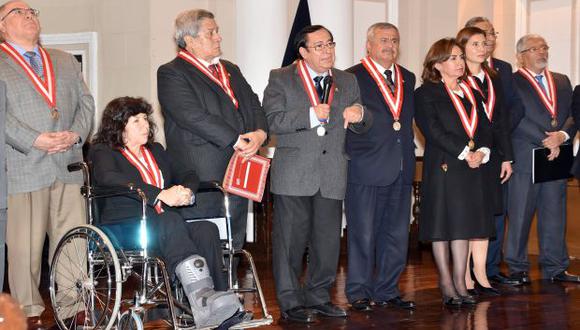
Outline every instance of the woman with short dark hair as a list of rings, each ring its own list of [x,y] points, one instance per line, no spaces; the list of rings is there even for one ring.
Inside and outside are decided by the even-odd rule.
[[[493,234],[489,212],[485,202],[483,189],[484,179],[481,167],[489,160],[490,132],[489,124],[485,119],[481,99],[463,80],[465,76],[465,64],[463,51],[454,39],[441,39],[431,46],[424,61],[423,84],[416,91],[416,121],[425,138],[425,147],[422,180],[422,195],[420,233],[420,240],[432,241],[432,249],[440,277],[439,282],[444,304],[450,306],[471,305],[476,303],[475,298],[468,293],[465,282],[465,276],[469,238],[488,237]],[[452,275],[449,270],[450,260],[449,248],[453,262]]]
[[[190,205],[194,202],[194,193],[199,185],[199,180],[195,171],[169,158],[162,145],[153,141],[155,125],[150,121],[151,105],[141,98],[123,97],[112,100],[105,109],[99,129],[93,140],[89,157],[92,162],[94,184],[103,186],[131,184],[144,192],[147,197],[147,230],[158,248],[171,276],[176,275],[180,280],[194,312],[196,324],[201,327],[220,323],[234,314],[240,306],[235,294],[215,292],[210,288],[222,291],[227,289],[222,257],[221,243],[216,225],[207,221],[186,223],[176,207]],[[128,222],[134,223],[142,213],[142,202],[131,197],[120,196],[105,199],[100,215],[100,223],[119,225]],[[219,300],[215,310],[211,303]],[[121,231],[121,235],[127,235],[128,231]],[[138,236],[132,233],[129,238]]]

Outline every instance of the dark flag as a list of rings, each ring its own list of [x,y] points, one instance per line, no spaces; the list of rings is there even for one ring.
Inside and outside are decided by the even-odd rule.
[[[295,49],[294,48],[294,39],[297,33],[305,27],[311,25],[311,20],[309,11],[308,0],[300,0],[290,34],[287,45],[283,60],[282,67],[286,66],[294,62],[297,58]]]

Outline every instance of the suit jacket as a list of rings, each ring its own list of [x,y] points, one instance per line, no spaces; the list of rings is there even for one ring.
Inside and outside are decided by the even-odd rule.
[[[268,132],[264,114],[258,98],[245,79],[237,66],[225,60],[221,61],[229,74],[232,88],[240,107],[236,110],[230,98],[221,88],[190,63],[178,57],[170,62],[161,66],[158,70],[158,97],[165,119],[165,133],[168,153],[175,160],[193,167],[202,181],[222,181],[229,161],[234,151],[233,147],[239,135],[257,129],[261,129]],[[191,209],[191,217],[213,214],[222,208],[217,194],[203,194],[199,201],[199,207]]]
[[[119,150],[115,150],[105,144],[96,144],[90,147],[89,157],[92,166],[94,185],[100,186],[133,184],[137,188],[141,189],[147,196],[150,212],[153,208],[155,200],[162,189],[144,182],[138,170],[123,156]],[[149,149],[153,155],[163,176],[165,188],[180,184],[195,192],[199,185],[199,180],[195,172],[191,167],[187,167],[171,158],[159,143],[153,143]],[[104,199],[101,211],[102,219],[113,220],[139,216],[141,212],[141,203],[136,198],[118,197]],[[163,208],[169,208],[165,204]]]
[[[492,63],[493,67],[498,73],[500,82],[501,80],[503,94],[505,111],[509,114],[510,124],[509,122],[510,131],[513,131],[523,117],[524,115],[524,110],[522,101],[514,86],[513,69],[510,63],[496,58],[492,58]]]
[[[346,70],[356,76],[359,86],[362,102],[367,112],[371,112],[373,117],[373,125],[365,134],[356,134],[351,131],[347,131],[346,144],[346,151],[351,158],[349,162],[348,173],[348,182],[358,184],[377,186],[386,186],[392,184],[402,172],[403,183],[410,184],[414,181],[415,163],[413,120],[415,108],[414,99],[415,76],[411,72],[400,66],[403,82],[403,101],[400,119],[401,131],[395,131],[392,126],[394,121],[391,111],[375,81],[361,63]]]
[[[517,90],[523,102],[525,110],[524,116],[512,134],[512,138],[514,149],[514,171],[522,173],[531,173],[532,169],[531,163],[532,157],[532,149],[538,147],[542,147],[542,141],[546,136],[545,132],[565,130],[572,137],[576,131],[570,117],[571,113],[572,91],[571,84],[567,76],[553,72],[552,73],[556,87],[557,101],[557,118],[558,124],[556,128],[551,127],[551,116],[533,87],[527,79],[519,73],[517,71],[514,75]]]
[[[5,130],[6,108],[6,86],[4,82],[0,80],[0,209],[7,209],[7,182],[6,161],[6,157],[5,136],[4,132]],[[1,241],[0,244],[4,244]]]
[[[82,183],[82,175],[78,172],[68,173],[67,168],[68,164],[82,160],[82,144],[75,145],[67,151],[50,155],[31,146],[41,132],[64,131],[69,130],[79,134],[82,141],[86,141],[91,129],[94,113],[94,100],[84,82],[78,61],[71,55],[62,51],[51,49],[46,49],[52,61],[56,80],[56,101],[60,116],[58,120],[52,119],[48,105],[40,94],[36,90],[23,69],[9,56],[4,51],[0,51],[0,80],[6,82],[6,96],[7,100],[6,117],[7,164],[8,172],[8,190],[10,194],[34,191],[49,186],[57,180],[66,183]]]
[[[573,95],[572,105],[571,109],[574,122],[576,129],[576,131],[580,130],[580,85],[578,85],[574,88]],[[580,179],[580,152],[576,156],[571,172],[574,176]],[[575,138],[576,133],[572,134],[574,135],[569,135],[572,140]]]
[[[355,76],[340,70],[332,69],[333,80],[336,85],[330,113],[329,122],[326,126],[326,135],[319,137],[314,129],[310,128],[309,108],[311,107],[310,101],[301,81],[296,63],[270,72],[269,82],[264,92],[263,104],[271,133],[277,136],[277,144],[271,169],[271,193],[294,196],[313,196],[320,190],[322,197],[340,200],[344,199],[346,189],[347,161],[349,157],[345,151],[345,131],[342,113],[345,108],[361,101]],[[355,125],[350,125],[349,129],[360,133],[366,131],[371,126],[372,113],[365,110],[363,121]]]

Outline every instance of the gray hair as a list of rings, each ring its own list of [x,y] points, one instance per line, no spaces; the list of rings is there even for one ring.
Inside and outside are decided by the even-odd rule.
[[[377,22],[379,23],[375,23],[368,28],[367,31],[367,40],[370,40],[374,38],[375,31],[381,29],[392,29],[399,33],[399,31],[397,27],[393,24],[386,22]]]
[[[175,19],[175,31],[174,38],[179,48],[185,48],[186,44],[184,39],[186,36],[197,37],[202,19],[214,19],[214,14],[206,10],[202,9],[194,9],[181,12]]]
[[[519,54],[526,50],[525,47],[527,43],[530,39],[541,39],[545,41],[545,39],[541,36],[537,34],[526,34],[519,39],[516,44],[516,52]]]
[[[465,27],[475,27],[477,24],[486,22],[491,24],[491,22],[488,18],[480,16],[470,18],[465,24]]]

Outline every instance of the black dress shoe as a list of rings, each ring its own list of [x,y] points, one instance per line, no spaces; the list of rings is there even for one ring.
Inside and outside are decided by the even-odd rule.
[[[503,275],[505,274],[499,273],[497,275],[489,277],[489,280],[494,283],[499,284],[505,285],[518,286],[524,284],[518,279],[513,278]]]
[[[459,297],[451,297],[443,296],[442,300],[444,305],[450,307],[460,307],[462,304],[462,299]]]
[[[411,310],[416,308],[416,305],[414,301],[407,301],[403,300],[400,296],[398,296],[385,301],[375,301],[375,305],[384,307],[385,306],[391,306],[403,309],[407,309]]]
[[[311,311],[307,309],[303,306],[297,306],[281,313],[283,319],[285,320],[302,323],[313,323],[316,321],[316,317]]]
[[[461,300],[462,305],[473,305],[477,304],[477,300],[474,296],[470,295],[461,296],[461,294],[459,297]]]
[[[530,284],[531,282],[530,278],[528,273],[524,271],[521,272],[517,272],[512,274],[511,273],[509,278],[520,282],[523,284]]]
[[[568,271],[564,271],[556,275],[551,278],[552,281],[567,282],[569,282],[580,283],[580,276],[573,274],[566,272]]]
[[[323,316],[330,317],[347,317],[347,315],[346,311],[331,303],[332,302],[326,302],[328,303],[307,307],[311,309],[313,314],[319,314]]]
[[[364,312],[370,312],[372,311],[372,307],[370,305],[370,299],[366,298],[362,298],[364,299],[359,299],[353,302],[351,305],[354,310]]]

